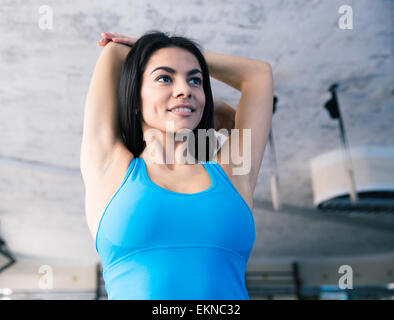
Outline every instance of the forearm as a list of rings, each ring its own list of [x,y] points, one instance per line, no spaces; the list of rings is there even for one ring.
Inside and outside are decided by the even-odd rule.
[[[120,74],[121,69],[126,58],[131,49],[132,48],[124,44],[118,43],[117,43],[110,41],[103,49],[103,51],[102,55],[108,55],[109,57],[106,62],[110,64],[113,69],[114,73]]]
[[[130,48],[127,48],[127,46],[110,42],[103,48],[95,66],[88,92],[87,100],[101,104],[100,102],[109,99],[116,100],[117,88],[119,82],[120,74],[124,61]]]
[[[242,92],[242,87],[245,82],[250,81],[251,75],[255,74],[264,70],[270,68],[269,64],[263,61],[239,56],[215,53],[203,52],[204,57],[208,65],[210,76]]]

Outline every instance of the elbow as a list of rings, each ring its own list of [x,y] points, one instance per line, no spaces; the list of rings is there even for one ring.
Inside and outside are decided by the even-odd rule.
[[[272,74],[272,68],[270,64],[264,61],[261,61],[260,59],[259,64],[259,71],[260,73],[262,69],[263,72],[266,72],[270,74]]]
[[[251,88],[260,88],[261,90],[261,85],[267,86],[268,85],[273,86],[273,75],[271,66],[267,63],[262,61],[258,61],[243,80],[240,86],[240,91],[243,92]]]
[[[265,79],[268,75],[268,77],[272,78],[272,68],[270,64],[264,61],[259,60],[255,60],[255,63],[253,63],[246,74],[246,76],[245,80],[249,80],[252,78],[259,78],[264,77]]]

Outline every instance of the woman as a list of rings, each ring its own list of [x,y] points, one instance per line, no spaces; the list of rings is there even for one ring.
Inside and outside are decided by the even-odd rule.
[[[252,199],[272,120],[273,82],[270,65],[258,60],[221,54],[202,52],[194,41],[181,37],[171,37],[159,31],[152,31],[137,39],[109,33],[102,33],[103,38],[98,44],[104,47],[95,67],[86,99],[80,165],[86,192],[85,205],[87,221],[103,266],[103,277],[109,299],[189,299],[204,300],[249,299],[245,284],[246,265],[255,239]],[[199,144],[198,130],[213,129],[214,106],[209,75],[240,91],[242,95],[234,118],[234,130],[211,161],[211,144]],[[209,149],[203,160],[184,162],[184,142],[173,138],[179,132],[186,132],[188,137],[195,137],[194,159],[204,149]],[[242,174],[234,174],[234,169],[241,164],[225,157],[238,147],[246,162],[250,162],[250,170]],[[245,128],[252,132],[249,148],[245,147]],[[180,105],[187,105],[187,109],[174,109]],[[151,131],[161,134],[152,136]]]

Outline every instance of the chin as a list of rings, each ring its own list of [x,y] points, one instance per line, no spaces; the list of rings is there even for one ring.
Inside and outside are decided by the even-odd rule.
[[[193,131],[195,129],[192,127],[178,127],[180,128],[176,128],[174,131],[174,133],[179,133],[184,132],[184,133]]]
[[[164,127],[161,127],[168,132],[176,132],[182,129],[186,129],[193,130],[197,127],[198,123],[194,120],[195,121],[191,121],[188,119],[166,119],[164,122]]]

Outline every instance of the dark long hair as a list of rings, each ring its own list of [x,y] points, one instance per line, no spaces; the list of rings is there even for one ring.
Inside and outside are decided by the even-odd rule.
[[[214,105],[209,76],[208,67],[202,52],[201,46],[194,40],[178,36],[169,36],[168,34],[154,30],[146,33],[138,39],[131,49],[126,58],[122,68],[118,90],[118,97],[119,127],[122,138],[126,146],[136,158],[140,155],[146,147],[146,142],[143,140],[141,102],[141,93],[142,77],[149,59],[154,52],[162,48],[174,47],[178,47],[186,50],[193,54],[198,60],[202,70],[203,82],[203,88],[206,100],[202,118],[200,122],[193,131],[195,139],[195,150],[196,154],[192,154],[194,158],[200,161],[209,161],[212,157],[213,147],[212,138],[207,139],[205,145],[205,151],[199,152],[198,133],[198,129],[208,130],[214,127]]]

